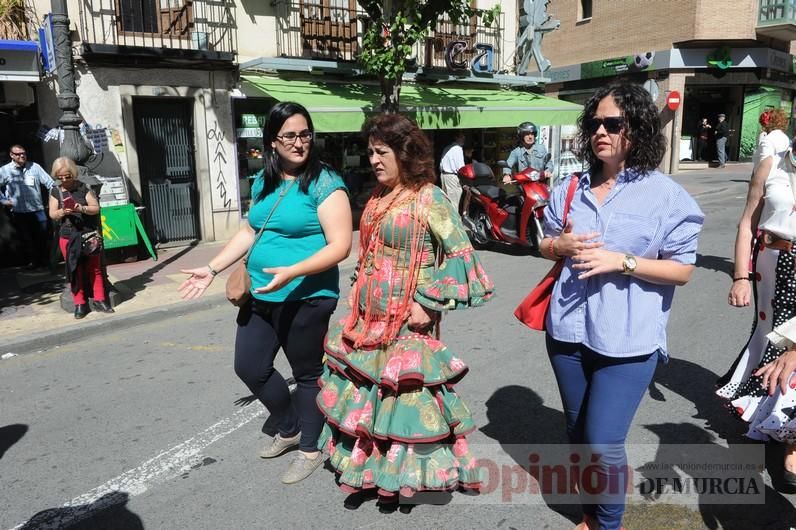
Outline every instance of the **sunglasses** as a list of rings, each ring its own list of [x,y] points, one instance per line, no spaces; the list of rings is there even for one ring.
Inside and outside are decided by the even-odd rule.
[[[26,153],[24,152],[11,152],[11,155],[14,156],[26,156]]]
[[[624,118],[620,116],[611,116],[613,117],[598,118],[594,117],[584,120],[584,127],[590,135],[594,135],[602,125],[605,129],[608,134],[618,134],[623,129],[625,122]]]

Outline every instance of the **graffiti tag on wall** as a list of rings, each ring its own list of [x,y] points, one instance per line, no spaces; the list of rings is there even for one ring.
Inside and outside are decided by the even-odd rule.
[[[213,194],[212,192],[213,211],[226,211],[236,208],[234,197],[235,187],[230,185],[227,178],[228,168],[227,151],[225,145],[226,135],[220,128],[217,120],[215,120],[213,127],[207,131],[208,146],[210,155],[210,170],[212,178]]]

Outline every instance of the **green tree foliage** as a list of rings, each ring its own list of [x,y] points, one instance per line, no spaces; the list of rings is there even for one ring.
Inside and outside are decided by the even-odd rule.
[[[421,41],[435,29],[439,21],[445,16],[453,23],[464,23],[472,17],[479,17],[485,26],[490,26],[500,14],[500,5],[488,10],[471,8],[469,0],[358,0],[359,5],[368,13],[369,23],[363,38],[363,47],[359,59],[366,71],[377,76],[380,80],[382,96],[381,105],[384,112],[398,112],[402,77],[406,70],[408,60],[412,57],[414,45]]]

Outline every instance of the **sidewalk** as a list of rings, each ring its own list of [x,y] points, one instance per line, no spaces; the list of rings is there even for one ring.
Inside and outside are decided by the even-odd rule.
[[[226,242],[210,242],[191,246],[162,249],[158,250],[158,261],[147,259],[131,263],[112,264],[108,266],[109,279],[123,297],[123,301],[115,307],[115,313],[110,314],[91,312],[83,320],[75,320],[72,314],[63,310],[60,303],[60,296],[66,284],[60,266],[55,274],[45,271],[29,271],[18,268],[0,269],[0,334],[3,338],[0,355],[10,352],[20,354],[51,347],[92,334],[107,332],[109,326],[130,326],[181,315],[227,302],[224,293],[225,281],[234,266],[219,275],[200,299],[188,301],[181,300],[177,288],[186,277],[179,270],[205,266]],[[342,278],[354,268],[358,246],[358,232],[355,232],[352,253],[340,264]]]
[[[672,175],[673,179],[680,184],[695,198],[713,193],[718,193],[727,189],[730,181],[749,180],[752,172],[752,162],[728,162],[724,168],[714,167],[709,167],[707,162],[681,162],[679,172]],[[740,204],[739,208],[744,207]]]

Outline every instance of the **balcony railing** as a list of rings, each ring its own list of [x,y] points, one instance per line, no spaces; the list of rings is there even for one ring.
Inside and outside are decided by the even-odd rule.
[[[367,13],[358,7],[356,0],[277,0],[273,3],[277,9],[277,54],[282,57],[355,62],[361,49],[362,36],[370,22]],[[466,42],[466,47],[461,53],[461,60],[471,60],[476,52],[474,44],[489,44],[494,48],[494,65],[500,65],[500,23],[488,27],[479,24],[474,19],[465,24],[454,24],[445,20],[441,21],[434,32],[423,42],[416,44],[414,50],[418,65],[425,67],[446,67],[445,50],[450,42],[458,40]]]
[[[192,51],[197,56],[233,61],[236,50],[237,39],[233,0],[80,0],[80,36],[84,49],[91,53],[101,51],[107,53],[112,49],[118,54],[134,49],[156,49],[166,51],[183,51],[182,56],[190,59]]]
[[[355,61],[361,47],[361,34],[367,19],[366,13],[357,7],[356,0],[314,0],[310,2],[302,0],[277,0],[274,4],[277,9],[277,54],[282,57],[333,60],[347,62]]]
[[[757,28],[757,32],[780,40],[787,41],[796,39],[796,0],[759,0],[759,4]]]

